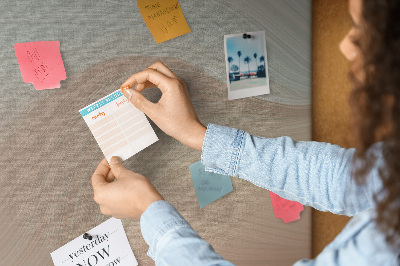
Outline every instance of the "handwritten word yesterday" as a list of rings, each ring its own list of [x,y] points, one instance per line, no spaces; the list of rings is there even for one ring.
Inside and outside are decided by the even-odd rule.
[[[97,119],[99,116],[105,116],[105,114],[106,113],[102,112],[97,115],[92,117],[93,120]]]

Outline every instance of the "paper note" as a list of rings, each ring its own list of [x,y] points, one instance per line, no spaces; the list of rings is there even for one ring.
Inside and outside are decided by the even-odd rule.
[[[84,108],[79,111],[84,119],[101,149],[108,161],[113,156],[119,156],[123,161],[157,141],[158,139],[145,115],[132,104],[128,100],[119,90],[117,90],[94,103]]]
[[[277,195],[270,191],[270,196],[274,212],[276,218],[280,218],[285,222],[283,223],[288,223],[300,219],[300,213],[304,210],[304,206],[298,202],[287,200]]]
[[[182,35],[190,32],[191,31],[186,21],[180,6],[178,0],[137,0],[139,10],[146,24],[154,38],[157,43],[161,43],[163,42]]]
[[[63,62],[60,51],[60,41],[37,41],[39,42],[16,43],[14,47],[16,56],[19,64],[23,80],[26,83],[32,83],[37,91],[38,90],[60,88],[60,81],[67,78]]]
[[[86,233],[92,236],[91,240],[82,238],[84,233],[67,244],[51,253],[52,260],[55,266],[73,266],[116,265],[138,265],[125,233],[121,220],[113,218],[110,219],[97,226]]]
[[[229,176],[222,175],[205,171],[205,167],[198,161],[190,166],[190,170],[196,194],[200,207],[201,208],[207,205],[225,195],[233,191],[231,180]]]

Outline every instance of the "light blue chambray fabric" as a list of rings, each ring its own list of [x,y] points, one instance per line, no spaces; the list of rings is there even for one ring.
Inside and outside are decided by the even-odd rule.
[[[377,166],[370,174],[364,186],[357,185],[351,176],[352,158],[355,151],[326,143],[312,142],[297,142],[288,137],[272,138],[260,138],[236,129],[210,124],[207,129],[202,152],[202,163],[206,166],[206,170],[245,179],[260,187],[267,189],[287,199],[300,202],[320,210],[354,217],[332,243],[327,246],[315,260],[306,259],[297,262],[295,266],[306,265],[398,265],[399,251],[394,250],[386,244],[385,237],[378,229],[374,219],[375,213],[373,195],[381,189],[381,183],[378,174],[378,167],[382,162],[378,152]],[[213,251],[212,246],[201,238],[171,204],[165,201],[159,201],[152,204],[143,214],[140,221],[142,233],[150,248],[148,255],[154,259],[157,265],[233,265]],[[377,144],[374,151],[379,150],[381,144]]]

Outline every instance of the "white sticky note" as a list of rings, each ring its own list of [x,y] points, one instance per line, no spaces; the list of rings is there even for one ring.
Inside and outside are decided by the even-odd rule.
[[[159,140],[144,113],[139,110],[118,90],[89,105],[79,111],[92,133],[107,160],[114,156],[119,156],[123,161],[127,159],[157,141]]]
[[[113,218],[111,218],[87,232],[89,234],[93,237],[92,240],[86,239],[83,238],[83,234],[50,254],[52,258],[55,266],[101,266],[127,265],[134,266],[138,265],[137,261],[133,253],[125,233],[121,220]]]

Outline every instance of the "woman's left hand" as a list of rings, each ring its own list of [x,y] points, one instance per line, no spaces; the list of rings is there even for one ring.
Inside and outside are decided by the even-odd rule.
[[[134,218],[139,219],[143,212],[155,201],[164,200],[160,193],[155,188],[152,184],[149,179],[142,175],[129,170],[124,167],[118,157],[112,157],[109,165],[106,159],[102,160],[95,171],[92,177],[92,184],[94,191],[94,199],[100,206],[101,212],[105,215],[110,215],[116,218]]]

